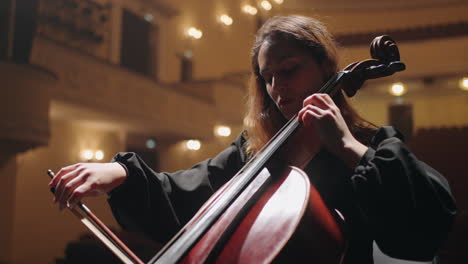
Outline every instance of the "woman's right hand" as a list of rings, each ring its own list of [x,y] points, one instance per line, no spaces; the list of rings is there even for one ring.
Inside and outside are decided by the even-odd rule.
[[[83,198],[89,196],[96,196],[110,191],[123,183],[127,176],[126,170],[119,163],[113,162],[115,163],[79,163],[62,168],[49,183],[49,187],[55,188],[54,197],[54,202],[58,202],[60,210],[67,206],[72,208]]]

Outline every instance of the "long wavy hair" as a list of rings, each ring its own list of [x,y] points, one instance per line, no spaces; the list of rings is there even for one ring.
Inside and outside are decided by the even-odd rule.
[[[265,82],[260,73],[258,61],[259,51],[264,42],[276,37],[284,38],[292,41],[310,54],[322,68],[325,75],[324,80],[327,80],[337,72],[338,68],[338,64],[337,45],[332,36],[321,22],[312,18],[294,15],[292,16],[275,16],[266,21],[256,34],[256,38],[251,53],[251,61],[252,73],[247,100],[247,111],[244,120],[247,141],[247,145],[246,149],[248,154],[254,154],[270,140],[270,139],[287,121],[283,116],[268,94],[266,88]],[[360,117],[341,92],[337,92],[333,98],[335,103],[340,109],[344,119],[351,131],[357,139],[366,143],[370,133],[371,128],[375,126]]]

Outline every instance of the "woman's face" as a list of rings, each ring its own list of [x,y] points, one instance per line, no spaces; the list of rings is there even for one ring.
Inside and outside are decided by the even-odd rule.
[[[270,38],[263,43],[259,50],[258,61],[260,73],[265,82],[267,92],[285,118],[289,120],[302,108],[304,99],[320,89],[324,82],[324,73],[320,66],[310,54],[294,45],[293,41],[280,38]]]

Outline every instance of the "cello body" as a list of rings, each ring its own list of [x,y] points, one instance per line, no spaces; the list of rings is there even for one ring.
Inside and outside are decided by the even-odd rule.
[[[300,169],[288,166],[279,171],[273,171],[273,178],[267,168],[263,169],[253,182],[215,223],[207,233],[202,237],[182,260],[181,263],[269,263],[273,262],[284,263],[297,263],[306,260],[313,260],[319,263],[340,263],[345,249],[345,240],[340,224],[325,205],[318,192],[310,183],[308,176]],[[255,204],[248,206],[245,213],[240,212],[243,210],[242,201],[260,191],[261,194]],[[223,192],[224,186],[201,208],[200,214],[219,197],[218,193]],[[231,219],[236,217],[241,218],[233,228]]]

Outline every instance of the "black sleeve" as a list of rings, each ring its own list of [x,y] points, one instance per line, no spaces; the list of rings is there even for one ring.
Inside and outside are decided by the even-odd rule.
[[[164,242],[171,238],[196,212],[201,206],[213,193],[217,189],[230,179],[245,163],[245,155],[243,151],[244,138],[240,135],[230,146],[214,158],[199,163],[189,169],[170,173],[157,173],[147,166],[139,156],[134,153],[123,152],[118,154],[113,158],[113,162],[119,162],[128,171],[128,176],[124,184],[109,192],[108,202],[116,219],[124,229],[143,233],[156,241]]]
[[[351,179],[361,209],[368,221],[376,242],[381,250],[389,256],[403,259],[424,261],[431,260],[447,235],[453,223],[456,212],[456,206],[446,179],[435,170],[416,158],[403,143],[401,134],[391,127],[384,127],[377,132],[371,143],[370,147],[356,168]]]

